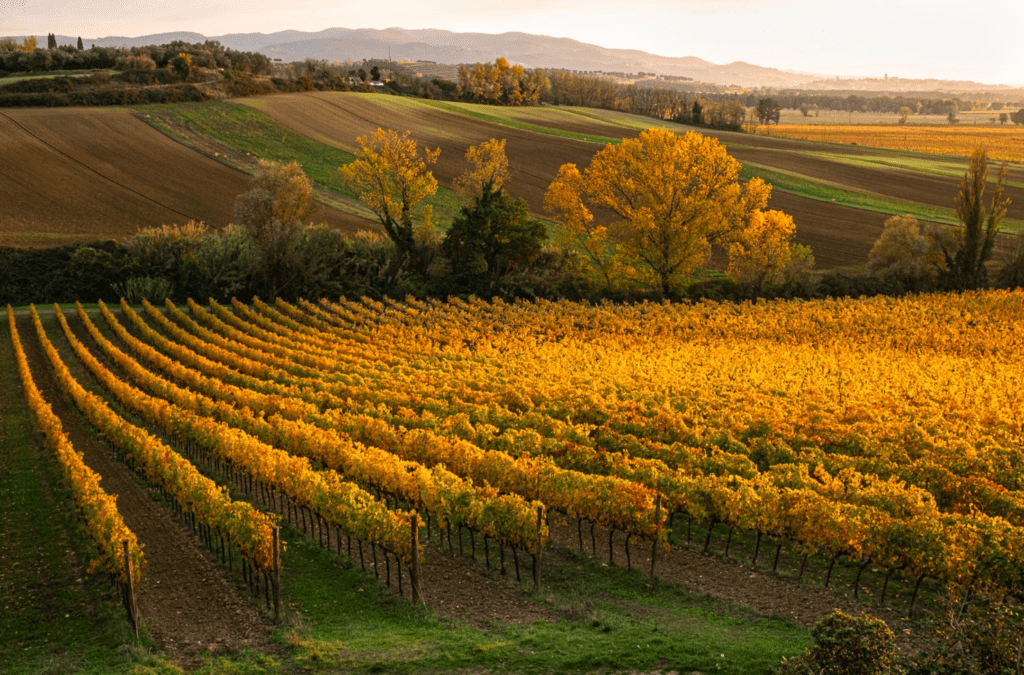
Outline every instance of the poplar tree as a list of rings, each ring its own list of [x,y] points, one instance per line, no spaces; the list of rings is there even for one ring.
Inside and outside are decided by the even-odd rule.
[[[1006,214],[1010,199],[1003,196],[1004,188],[1003,184],[1008,171],[1004,164],[998,175],[994,194],[987,212],[984,202],[988,174],[987,153],[984,148],[978,148],[971,155],[969,169],[964,175],[956,200],[955,212],[961,223],[950,240],[940,243],[946,266],[944,273],[945,281],[950,288],[960,290],[980,287],[987,283],[987,273],[985,263],[992,258],[994,242],[999,230],[999,223]]]

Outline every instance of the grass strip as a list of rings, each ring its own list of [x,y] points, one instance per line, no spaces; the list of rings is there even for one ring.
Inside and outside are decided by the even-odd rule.
[[[288,545],[283,562],[290,572],[285,598],[291,611],[290,623],[277,638],[294,647],[289,659],[294,667],[331,672],[384,672],[429,673],[458,671],[536,674],[556,672],[579,673],[599,671],[634,672],[664,671],[742,673],[765,672],[785,655],[797,654],[810,644],[808,630],[674,587],[661,587],[654,593],[639,573],[603,565],[598,561],[568,552],[547,557],[544,590],[533,599],[546,605],[560,620],[517,625],[497,622],[481,628],[437,617],[428,607],[412,608],[344,559],[326,552],[285,530]],[[425,584],[425,593],[430,601],[430,586]]]
[[[760,177],[772,185],[773,189],[818,201],[827,202],[858,209],[892,215],[910,215],[923,220],[956,226],[959,222],[952,209],[945,209],[844,188],[839,185],[822,181],[816,181],[797,174],[768,168],[761,165],[747,162],[741,170],[741,178],[748,180],[753,177]],[[1024,223],[1008,220],[1003,220],[1002,231],[1016,232],[1024,227]]]

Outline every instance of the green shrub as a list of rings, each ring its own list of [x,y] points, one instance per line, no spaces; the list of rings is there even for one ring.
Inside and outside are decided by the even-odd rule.
[[[154,304],[162,304],[167,298],[171,297],[172,285],[171,281],[163,277],[133,277],[120,284],[114,284],[114,291],[132,304],[139,304],[144,298]]]
[[[774,671],[778,675],[902,675],[906,672],[897,653],[894,634],[882,620],[863,614],[859,617],[854,617],[837,610],[817,623],[811,634],[815,645],[797,659],[785,660]]]

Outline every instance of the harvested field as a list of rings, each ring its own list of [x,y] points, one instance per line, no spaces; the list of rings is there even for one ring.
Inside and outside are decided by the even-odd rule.
[[[4,209],[0,214],[0,245],[47,246],[129,236],[140,228],[200,219],[217,228],[232,221],[234,197],[248,189],[249,176],[167,137],[136,118],[131,110],[118,108],[14,109],[0,113],[0,193],[5,195]],[[353,230],[353,218],[326,208],[319,216],[334,226]]]
[[[326,92],[305,94],[292,94],[238,102],[253,106],[294,131],[350,151],[355,149],[356,136],[372,133],[378,126],[409,131],[419,144],[443,149],[439,160],[432,170],[442,184],[451,187],[453,180],[467,168],[463,157],[468,147],[491,138],[505,138],[512,179],[509,192],[525,199],[534,215],[543,217],[543,194],[563,163],[570,162],[585,167],[601,145],[506,126],[443,110],[428,103],[408,99]],[[827,268],[863,263],[887,216],[776,191],[769,206],[793,214],[797,225],[797,241],[813,246],[818,267]],[[576,132],[616,137],[635,136],[641,127],[633,122],[631,129],[599,121],[588,124],[582,116],[575,122],[566,115],[549,116],[562,122],[550,123],[545,110],[528,111],[553,129],[555,123],[571,124]]]

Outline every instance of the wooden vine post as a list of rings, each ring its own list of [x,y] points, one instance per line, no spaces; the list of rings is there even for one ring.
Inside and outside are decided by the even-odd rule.
[[[650,576],[652,580],[652,584],[656,584],[657,579],[655,575],[656,567],[656,556],[659,544],[660,522],[662,498],[659,492],[657,496],[655,516],[656,526],[653,539],[651,558],[651,569]]]
[[[418,517],[415,512],[410,516],[411,530],[412,558],[410,568],[410,575],[412,599],[413,606],[423,601],[420,589],[420,576],[418,548],[419,539],[418,534]]]
[[[538,507],[537,512],[537,535],[536,552],[533,557],[533,578],[535,591],[540,591],[540,570],[542,542],[543,507]]]
[[[125,607],[130,621],[135,632],[136,638],[139,636],[138,629],[138,621],[139,617],[134,584],[132,563],[130,553],[128,540],[123,540],[123,546],[124,564],[126,575],[126,588]]]
[[[273,526],[273,592],[274,620],[277,624],[280,620],[280,590],[281,572],[280,549],[280,526]]]

